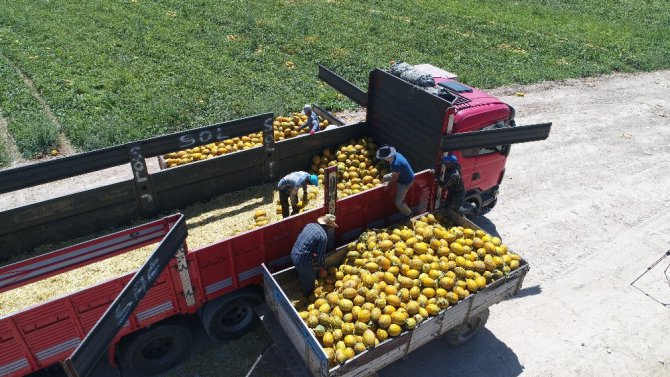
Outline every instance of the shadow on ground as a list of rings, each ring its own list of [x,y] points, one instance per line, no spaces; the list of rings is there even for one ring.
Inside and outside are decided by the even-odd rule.
[[[480,227],[485,231],[490,234],[497,237],[501,237],[497,230],[495,224],[489,219],[485,216],[483,215],[475,218],[474,218],[473,222]]]
[[[516,295],[508,299],[513,299],[522,298],[527,296],[531,296],[539,294],[543,291],[540,285],[538,283],[538,285],[527,287],[520,289]]]
[[[483,328],[477,336],[470,342],[457,347],[450,347],[444,337],[438,338],[409,354],[406,360],[397,361],[378,372],[378,377],[432,376],[439,377],[463,376],[480,377],[511,377],[521,375],[523,368],[515,353],[505,343],[501,341],[487,328]]]

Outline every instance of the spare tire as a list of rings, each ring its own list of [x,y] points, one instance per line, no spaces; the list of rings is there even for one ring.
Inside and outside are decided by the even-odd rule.
[[[456,327],[448,331],[445,336],[449,345],[454,346],[458,346],[466,343],[472,340],[476,335],[480,329],[484,327],[488,319],[490,313],[488,307],[486,309],[477,314],[472,316]]]

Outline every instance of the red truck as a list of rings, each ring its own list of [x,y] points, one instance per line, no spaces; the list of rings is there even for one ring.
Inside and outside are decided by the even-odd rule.
[[[447,133],[464,133],[482,130],[503,128],[515,126],[514,116],[515,112],[511,106],[480,90],[457,82],[455,77],[447,72],[436,68],[423,65],[418,67],[431,73],[438,85],[444,85],[469,101],[461,103],[454,103],[454,117],[452,130],[447,129]],[[506,160],[512,146],[508,144],[469,148],[452,152],[458,157],[461,165],[466,192],[466,201],[475,204],[475,215],[486,213],[496,205],[499,187],[504,176]]]
[[[551,123],[513,128],[513,109],[492,96],[462,84],[440,70],[431,70],[439,87],[437,95],[382,70],[373,70],[369,77],[369,91],[365,93],[321,66],[319,77],[367,109],[366,121],[323,133],[321,139],[310,137],[301,141],[305,157],[322,148],[318,141],[336,145],[356,135],[370,135],[377,141],[395,145],[419,172],[406,200],[416,214],[432,210],[442,194],[433,173],[443,154],[454,151],[461,157],[463,169],[470,200],[483,212],[494,205],[510,144],[543,139],[548,136]],[[200,321],[208,335],[217,340],[226,340],[242,335],[258,321],[252,308],[262,300],[262,263],[276,271],[290,265],[289,250],[302,227],[327,211],[325,206],[221,241],[197,250],[188,250],[185,243],[165,270],[158,275],[146,294],[138,294],[136,305],[106,348],[109,362],[125,370],[146,375],[158,374],[172,368],[189,352],[191,335],[184,322],[194,318]],[[101,317],[133,277],[133,273],[0,317],[0,376],[20,376],[43,369],[56,368],[95,330]],[[0,292],[5,291],[158,241],[176,226],[184,226],[179,214],[130,229],[0,268]],[[392,192],[386,192],[380,187],[338,200],[335,206],[339,226],[334,243],[339,246],[355,238],[366,228],[386,226],[402,218],[391,203]],[[217,161],[201,161],[194,166],[171,169],[167,173],[176,175]],[[235,158],[235,154],[254,152],[246,151],[213,159]],[[298,161],[302,155],[291,156],[285,161]],[[275,143],[278,148],[291,140]],[[283,169],[302,168],[294,164]]]

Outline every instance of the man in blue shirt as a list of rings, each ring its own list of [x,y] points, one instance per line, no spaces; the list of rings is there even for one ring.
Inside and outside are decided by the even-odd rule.
[[[305,226],[299,235],[291,251],[291,259],[299,276],[299,281],[304,295],[308,296],[313,292],[315,281],[315,272],[313,266],[313,261],[315,258],[319,268],[320,274],[325,272],[325,255],[328,239],[326,228],[329,227],[337,228],[336,217],[330,214],[327,214],[318,218],[316,223],[310,223]]]
[[[303,171],[299,171],[288,174],[279,181],[278,186],[280,202],[282,209],[282,214],[283,218],[289,217],[289,196],[290,198],[293,211],[291,215],[297,214],[299,212],[298,201],[298,192],[301,187],[303,190],[303,204],[307,201],[308,194],[307,189],[308,184],[316,186],[318,185],[318,177]]]
[[[301,125],[300,129],[308,127],[310,130],[309,134],[312,135],[320,130],[319,121],[318,117],[316,113],[312,111],[311,105],[307,104],[304,107],[303,111],[307,116],[306,122]]]
[[[382,159],[390,163],[391,173],[384,176],[383,180],[388,182],[384,190],[388,190],[392,185],[396,184],[396,194],[394,203],[399,211],[407,218],[412,217],[412,211],[405,202],[405,197],[412,185],[414,180],[414,172],[406,159],[399,153],[397,153],[395,148],[391,146],[385,145],[378,149],[376,155],[377,159]]]

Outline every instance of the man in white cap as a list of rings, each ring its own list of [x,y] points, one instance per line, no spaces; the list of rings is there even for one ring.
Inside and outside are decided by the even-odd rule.
[[[325,274],[325,255],[328,239],[326,228],[330,227],[335,228],[337,227],[335,215],[327,214],[318,218],[316,223],[310,223],[305,226],[299,235],[291,251],[291,258],[294,265],[299,276],[299,281],[304,295],[308,296],[313,292],[316,277],[313,265],[314,258],[319,266],[319,274]]]
[[[306,122],[301,125],[299,129],[306,128],[310,128],[309,134],[312,135],[318,131],[319,131],[319,121],[318,117],[316,113],[312,111],[311,105],[305,103],[303,111],[307,116]]]
[[[384,160],[390,163],[391,172],[383,177],[383,180],[388,182],[384,190],[388,190],[392,185],[396,184],[396,193],[394,202],[398,210],[407,218],[412,217],[412,211],[405,202],[405,197],[412,185],[414,180],[414,172],[406,159],[399,152],[398,154],[393,146],[384,145],[377,150],[375,158]]]

